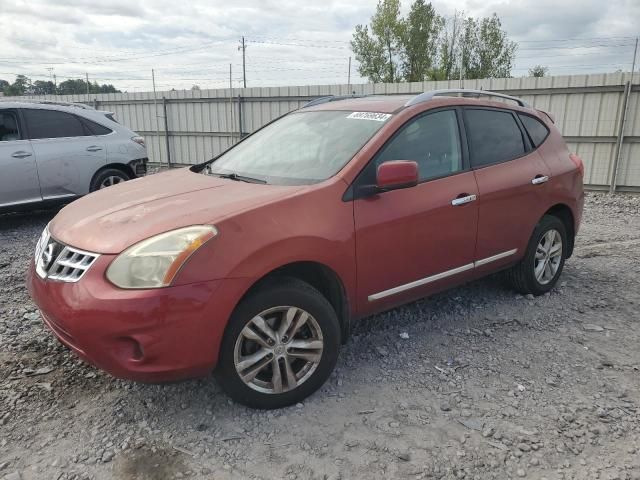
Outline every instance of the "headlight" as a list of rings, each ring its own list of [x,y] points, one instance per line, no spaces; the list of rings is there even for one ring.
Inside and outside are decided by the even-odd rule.
[[[141,288],[158,288],[170,285],[176,274],[194,252],[210,239],[217,235],[217,229],[213,226],[191,226],[160,234],[142,241],[130,247],[119,255],[111,264],[106,273],[107,278],[118,287],[132,289]]]

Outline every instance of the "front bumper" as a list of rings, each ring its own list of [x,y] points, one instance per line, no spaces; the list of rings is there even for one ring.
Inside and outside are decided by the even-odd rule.
[[[242,280],[217,280],[159,289],[141,290],[126,290],[115,287],[104,278],[103,272],[114,257],[109,255],[101,255],[79,282],[73,283],[45,280],[37,276],[33,260],[27,275],[28,290],[40,310],[44,321],[62,343],[84,360],[116,377],[140,381],[154,382],[169,381],[206,375],[216,366],[221,339],[228,319],[244,287]]]

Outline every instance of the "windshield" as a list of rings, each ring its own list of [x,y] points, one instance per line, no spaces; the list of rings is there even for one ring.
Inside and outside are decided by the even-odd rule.
[[[384,123],[392,115],[377,113],[342,111],[312,111],[310,112],[298,112],[287,115],[255,133],[214,161],[204,172],[222,175],[234,174],[240,177],[253,178],[267,183],[292,185],[316,183],[334,175],[350,160]]]

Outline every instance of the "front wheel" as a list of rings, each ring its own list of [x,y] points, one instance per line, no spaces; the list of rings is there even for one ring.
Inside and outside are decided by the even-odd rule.
[[[236,401],[253,408],[269,409],[283,407],[299,402],[314,392],[326,381],[336,364],[340,343],[340,327],[335,310],[323,295],[307,283],[291,278],[280,278],[261,288],[240,303],[232,315],[224,335],[221,347],[217,377],[224,390]]]
[[[568,249],[566,229],[562,221],[555,216],[545,215],[535,228],[527,248],[524,258],[516,265],[506,272],[507,280],[519,293],[526,294],[541,295],[552,289],[555,285],[562,272]]]

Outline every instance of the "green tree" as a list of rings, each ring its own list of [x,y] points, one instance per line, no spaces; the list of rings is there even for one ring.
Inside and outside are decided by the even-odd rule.
[[[445,79],[465,78],[466,79],[510,77],[514,61],[517,44],[508,39],[506,32],[502,30],[501,22],[495,13],[492,17],[477,19],[471,17],[463,18],[463,15],[455,15],[451,22],[451,26],[446,29],[446,34],[442,37],[441,52],[441,76]]]
[[[33,84],[33,93],[36,95],[48,95],[55,94],[55,84],[51,81],[46,81],[36,80]]]
[[[438,45],[440,34],[444,24],[444,19],[436,13],[431,3],[427,3],[423,0],[416,0],[412,5],[407,19],[402,22],[401,39],[402,50],[400,55],[402,60],[403,78],[407,81],[421,81],[431,78],[433,74],[433,67],[437,61]]]
[[[439,80],[461,78],[476,78],[509,77],[513,66],[517,45],[509,39],[496,13],[491,17],[476,19],[457,12],[449,21],[437,14],[432,4],[421,0],[414,0],[406,18],[400,17],[400,0],[380,0],[369,25],[356,25],[351,44],[359,65],[359,74],[373,82],[420,81],[427,79]]]
[[[471,21],[472,28],[468,40],[472,43],[464,45],[470,50],[470,57],[465,67],[464,78],[503,78],[510,77],[513,66],[517,44],[509,40],[506,33],[502,28],[501,21],[495,13],[490,17],[476,21]]]
[[[16,79],[12,85],[5,87],[4,91],[5,95],[10,96],[21,96],[29,93],[32,87],[31,82],[29,78],[23,75],[17,75]]]
[[[528,70],[528,76],[531,77],[544,77],[548,74],[549,68],[545,66],[540,65],[536,65]]]
[[[400,16],[400,0],[380,0],[377,6],[376,13],[372,16],[370,32],[368,26],[357,25],[355,31],[351,45],[359,65],[359,73],[375,82],[395,82],[401,80],[400,55],[402,50],[403,22]]]
[[[87,83],[81,79],[69,79],[59,84],[57,91],[58,94],[66,95],[73,94],[87,94]],[[110,84],[104,84],[100,85],[96,82],[89,82],[89,94],[106,93],[120,93],[120,91]]]
[[[0,92],[4,93],[5,89],[11,84],[9,82],[3,79],[0,79]]]
[[[436,80],[446,80],[457,77],[459,63],[458,58],[458,54],[461,42],[461,36],[462,24],[464,21],[463,14],[456,11],[452,19],[445,21],[441,32],[439,50],[439,66],[434,76]]]

